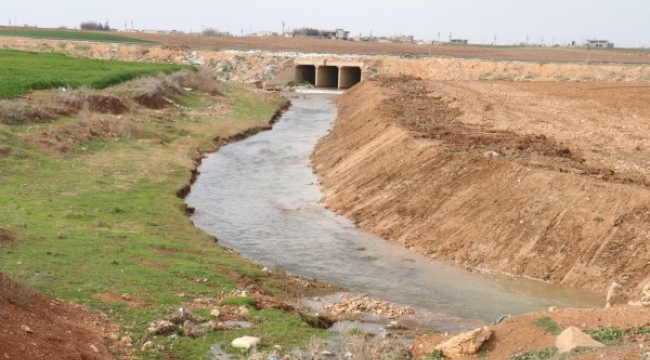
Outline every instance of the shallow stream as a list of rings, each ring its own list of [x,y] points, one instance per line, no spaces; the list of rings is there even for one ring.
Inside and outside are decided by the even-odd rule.
[[[318,201],[322,194],[310,166],[309,157],[317,140],[326,134],[336,116],[331,94],[292,94],[292,106],[271,130],[223,147],[203,160],[198,178],[185,202],[197,210],[192,218],[198,227],[219,238],[220,243],[265,266],[280,268],[297,275],[337,285],[384,300],[414,307],[418,324],[440,331],[464,330],[490,321],[503,314],[515,314],[544,309],[550,306],[582,306],[601,305],[604,298],[595,294],[549,285],[536,281],[493,275],[470,273],[460,268],[419,255],[357,229],[350,221],[327,210]]]

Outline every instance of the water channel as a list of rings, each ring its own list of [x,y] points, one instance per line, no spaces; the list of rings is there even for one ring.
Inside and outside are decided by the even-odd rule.
[[[550,306],[602,306],[603,296],[545,284],[537,281],[471,273],[457,267],[416,254],[390,242],[363,232],[346,219],[329,211],[318,201],[322,194],[310,166],[309,157],[317,140],[326,134],[336,116],[331,94],[292,94],[292,106],[271,130],[223,147],[203,160],[198,178],[185,201],[197,210],[192,218],[196,226],[217,237],[222,245],[235,249],[244,256],[266,266],[280,268],[297,275],[337,285],[385,300],[414,307],[421,325],[440,331],[462,330],[488,322],[503,314],[515,314],[544,309]]]

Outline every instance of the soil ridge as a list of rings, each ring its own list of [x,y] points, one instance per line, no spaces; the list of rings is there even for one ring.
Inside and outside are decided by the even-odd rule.
[[[525,85],[477,82],[455,83],[428,81],[411,78],[395,78],[361,83],[338,99],[339,115],[331,132],[318,143],[311,158],[325,193],[323,200],[331,209],[351,219],[363,229],[433,258],[455,262],[469,268],[487,269],[602,292],[615,280],[629,289],[640,288],[648,282],[650,218],[647,160],[642,153],[647,145],[636,134],[647,126],[647,106],[635,104],[634,96],[625,92],[645,91],[622,85],[617,89],[597,90],[599,84],[529,84]],[[586,85],[589,91],[586,100],[557,95],[570,89],[584,96]],[[628,111],[634,114],[635,120],[631,122]]]

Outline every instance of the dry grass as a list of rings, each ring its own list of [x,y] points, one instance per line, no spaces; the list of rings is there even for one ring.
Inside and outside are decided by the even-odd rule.
[[[11,125],[23,124],[31,122],[46,122],[52,120],[53,116],[45,109],[39,106],[15,101],[2,100],[4,101],[0,101],[0,123]]]
[[[278,359],[289,360],[301,360],[305,359],[316,360],[399,360],[411,358],[408,347],[396,340],[392,339],[380,338],[374,335],[365,333],[355,328],[346,331],[342,331],[333,339],[328,341],[320,338],[312,338],[307,349],[301,355],[293,354],[280,354],[277,350],[270,353],[265,352],[253,353],[246,358],[249,360],[264,360],[274,357]]]
[[[204,66],[199,68],[197,72],[184,71],[173,74],[170,76],[178,76],[183,87],[186,87],[202,93],[206,93],[215,96],[222,96],[223,94],[222,83],[218,80],[216,75],[212,69]]]

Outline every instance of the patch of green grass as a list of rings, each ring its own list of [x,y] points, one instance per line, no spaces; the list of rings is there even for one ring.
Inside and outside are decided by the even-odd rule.
[[[10,50],[0,50],[0,98],[12,98],[33,90],[49,89],[59,87],[68,87],[77,88],[85,85],[95,89],[101,89],[136,78],[155,74],[159,72],[169,73],[186,68],[178,65],[109,61],[73,58],[61,54],[49,53],[34,53]]]
[[[546,316],[535,320],[535,324],[546,332],[550,333],[554,335],[558,335],[561,332],[559,327],[551,318]]]
[[[0,29],[0,36],[22,37],[61,40],[78,40],[85,41],[108,42],[131,43],[141,43],[154,44],[154,42],[126,37],[117,35],[107,32],[94,32],[78,30],[31,29]]]
[[[0,125],[0,143],[3,149],[0,155],[0,227],[9,230],[18,239],[11,245],[0,248],[0,272],[32,286],[44,295],[88,306],[92,311],[105,313],[125,331],[131,332],[136,350],[148,339],[165,346],[178,359],[205,358],[210,346],[218,342],[229,344],[236,336],[249,335],[262,337],[264,347],[279,344],[285,347],[307,342],[312,335],[324,336],[325,331],[308,328],[298,316],[275,310],[250,310],[248,318],[256,324],[252,329],[215,332],[197,339],[182,338],[173,341],[165,337],[153,339],[145,334],[147,324],[175,311],[180,306],[192,307],[193,299],[233,291],[241,277],[258,284],[272,295],[286,294],[287,279],[278,280],[280,275],[264,273],[253,263],[214,245],[214,239],[196,228],[182,212],[183,200],[176,197],[176,191],[189,182],[194,156],[210,148],[214,137],[234,134],[251,127],[265,125],[281,103],[269,94],[253,94],[232,86],[227,97],[232,106],[247,106],[256,108],[229,112],[229,117],[224,116],[191,124],[183,122],[136,122],[142,129],[134,132],[134,137],[115,140],[96,139],[74,148],[64,155],[51,156],[22,142],[24,135],[56,130],[58,126],[76,122],[71,119],[56,120],[46,124]],[[125,304],[100,302],[95,296],[102,293],[129,294],[149,306],[129,309]],[[171,139],[163,146],[140,141],[161,138]],[[137,358],[164,358],[164,355],[137,354]],[[251,305],[251,298],[233,300],[243,305]],[[198,310],[197,315],[205,316],[205,311]]]
[[[430,353],[426,355],[423,359],[424,360],[441,360],[446,359],[445,355],[443,354],[441,350],[435,349]]]
[[[539,360],[548,359],[556,356],[558,352],[557,348],[553,347],[543,348],[530,350],[520,354],[518,354],[508,357],[508,360]]]
[[[622,343],[625,337],[626,333],[625,331],[614,327],[603,328],[584,331],[593,338],[593,339],[606,345],[617,345]]]

